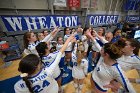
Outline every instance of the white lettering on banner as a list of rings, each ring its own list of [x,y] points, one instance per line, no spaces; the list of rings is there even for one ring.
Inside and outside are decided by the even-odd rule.
[[[68,17],[65,18],[65,23],[66,27],[70,27],[71,25],[71,19]]]
[[[102,24],[105,24],[105,16],[103,16]]]
[[[89,23],[90,25],[94,25],[92,22],[93,17],[92,15],[89,19]]]
[[[129,21],[130,20],[139,20],[139,17],[130,17]]]
[[[78,19],[78,16],[72,16],[72,26],[77,25],[78,25],[77,23]]]
[[[46,20],[46,17],[37,17],[39,20],[40,25],[41,29],[47,28],[49,27],[45,24]]]
[[[106,24],[110,24],[109,23],[110,19],[109,21],[110,17],[111,16],[107,16],[106,23]]]
[[[56,24],[53,18],[54,17],[50,17],[51,19],[50,24],[50,28],[55,28],[56,26]]]
[[[89,25],[97,25],[110,24],[117,23],[118,17],[119,16],[109,15],[105,16],[101,15],[94,15],[92,16],[93,15],[89,16]]]
[[[59,22],[59,27],[62,27],[62,21],[64,20],[63,17],[57,17],[57,21]]]
[[[96,16],[94,20],[96,21],[94,21],[96,26],[98,23],[98,16]]]
[[[35,21],[35,17],[30,17],[30,18],[32,22],[30,22],[29,17],[24,17],[25,20],[27,24],[28,28],[28,29],[33,30],[33,29],[37,29],[37,26]]]
[[[101,21],[102,16],[99,16],[99,22],[98,20],[99,24],[102,24],[102,19]]]
[[[56,16],[54,15],[50,16],[46,15],[48,16],[1,16],[2,19],[8,31],[14,31],[21,30],[19,31],[25,30],[31,29],[29,30],[37,29],[42,29],[53,28],[57,26],[62,27],[64,27],[69,26],[67,27],[74,26],[78,26],[78,16]]]
[[[10,26],[15,30],[13,31],[16,31],[18,26],[19,30],[22,30],[21,17],[15,17],[9,18],[11,17],[5,17],[5,19],[9,22]],[[16,26],[17,26],[17,27],[16,28]]]

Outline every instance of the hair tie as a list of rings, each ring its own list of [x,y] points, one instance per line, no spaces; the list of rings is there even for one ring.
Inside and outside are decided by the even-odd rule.
[[[28,73],[23,73],[19,76],[21,77],[24,78],[22,77],[27,77],[28,75]]]

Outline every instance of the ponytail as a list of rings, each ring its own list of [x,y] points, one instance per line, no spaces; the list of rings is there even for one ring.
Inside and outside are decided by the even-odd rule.
[[[46,51],[44,50],[48,49],[48,47],[46,43],[47,42],[40,42],[36,47],[36,49],[40,57],[42,63],[44,64],[44,62],[42,62],[42,58],[46,53]]]
[[[26,77],[22,77],[23,81],[25,81],[25,83],[30,92],[30,93],[34,93],[33,89],[32,89],[30,81],[29,82],[27,75]]]
[[[36,70],[40,62],[40,61],[37,55],[33,54],[30,54],[26,56],[22,59],[21,60],[19,64],[18,71],[22,73],[20,76],[23,80],[24,82],[25,80],[25,83],[30,92],[30,93],[34,93],[32,88],[32,84],[31,83],[29,79],[28,81],[28,76],[33,74]]]

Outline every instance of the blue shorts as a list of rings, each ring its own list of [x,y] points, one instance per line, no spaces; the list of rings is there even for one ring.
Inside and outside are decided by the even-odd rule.
[[[62,57],[60,61],[59,66],[61,68],[63,68],[65,64],[64,61],[65,63],[65,57]]]

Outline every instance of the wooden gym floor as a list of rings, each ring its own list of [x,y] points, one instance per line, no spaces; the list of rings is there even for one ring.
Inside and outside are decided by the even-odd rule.
[[[3,63],[2,59],[0,59],[0,81],[8,79],[19,75],[20,74],[17,69],[18,67],[18,66],[20,60],[16,60],[11,63],[10,66],[6,67],[2,67],[3,64],[4,66],[4,61]],[[89,91],[91,90],[90,81],[89,77],[90,79],[90,73],[87,78],[85,78],[84,82],[84,86],[82,90],[82,93],[89,93]],[[68,83],[70,84],[65,85],[64,93],[74,93],[75,90],[73,86],[73,82]],[[136,70],[132,70],[126,73],[127,77],[136,78],[140,78]],[[135,89],[137,93],[140,93],[140,84],[133,84],[133,86]],[[112,93],[110,90],[109,93]],[[139,55],[140,57],[140,52]]]

